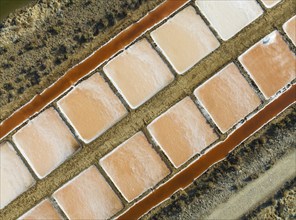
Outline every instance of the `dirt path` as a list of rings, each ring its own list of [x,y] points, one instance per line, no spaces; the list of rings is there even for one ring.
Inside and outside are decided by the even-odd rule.
[[[232,197],[225,203],[217,207],[217,209],[206,218],[208,219],[237,219],[242,217],[246,213],[252,210],[257,206],[267,199],[277,191],[288,181],[295,177],[296,177],[296,173],[295,169],[296,165],[296,149],[294,149],[286,155],[279,161],[269,170],[262,175],[257,179],[249,184],[241,191],[236,194]]]

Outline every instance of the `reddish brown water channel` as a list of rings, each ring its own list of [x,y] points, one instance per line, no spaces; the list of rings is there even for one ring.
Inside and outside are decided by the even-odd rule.
[[[82,62],[75,66],[67,72],[60,78],[54,84],[39,95],[35,96],[30,102],[15,112],[0,124],[0,139],[1,139],[31,116],[40,111],[46,106],[57,98],[83,77],[89,73],[113,55],[131,43],[143,33],[167,17],[187,2],[188,0],[168,0],[142,18],[140,21],[135,23],[119,34],[109,42],[97,50],[89,57]]]
[[[225,158],[229,153],[231,151],[248,137],[277,115],[286,108],[295,102],[296,98],[296,84],[291,88],[265,107],[249,120],[247,121],[240,127],[228,136],[224,141],[220,143],[203,155],[197,160],[186,168],[178,173],[170,180],[134,205],[122,215],[118,219],[126,220],[137,219],[157,205],[166,199],[167,199],[175,192],[182,188],[186,188],[190,184],[211,166],[216,163]]]

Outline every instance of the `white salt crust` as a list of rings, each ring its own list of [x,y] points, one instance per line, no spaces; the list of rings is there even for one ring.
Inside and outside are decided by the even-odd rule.
[[[147,140],[145,136],[142,132],[139,132],[124,142],[100,160],[100,164],[114,183],[118,189],[122,192],[123,196],[130,202],[139,196],[150,188],[151,188],[168,175],[170,171],[157,153],[152,147],[152,146]],[[118,166],[124,167],[119,169]]]
[[[35,220],[33,219],[40,220],[42,219],[47,220],[62,220],[62,218],[52,204],[49,199],[45,199],[27,212],[25,214],[18,218],[18,220]]]
[[[40,114],[17,132],[17,133],[13,135],[13,140],[20,151],[34,171],[39,178],[43,178],[46,176],[62,163],[72,154],[79,148],[78,144],[73,136],[58,114],[53,108],[49,108]]]
[[[122,53],[117,56],[104,66],[104,71],[108,77],[123,97],[127,102],[131,108],[135,109],[147,101],[159,91],[171,82],[172,82],[174,78],[169,69],[145,38],[137,42]]]
[[[260,105],[261,102],[259,98],[242,75],[237,68],[234,63],[230,63],[225,67],[204,83],[195,90],[194,94],[211,117],[222,133],[224,133],[241,120],[247,115]],[[210,96],[204,93],[207,93],[212,90],[214,94],[216,94],[214,99]],[[208,87],[206,92],[201,91],[206,87]],[[218,107],[220,109],[218,114],[217,111]],[[206,100],[211,98],[214,100]],[[217,104],[217,98],[219,102]]]
[[[214,50],[219,47],[220,44],[203,20],[196,12],[196,10],[191,6],[184,9],[171,18],[165,23],[152,32],[151,36],[157,45],[168,60],[174,68],[178,74],[182,74],[189,70],[192,67],[199,61]]]
[[[266,6],[264,7],[271,8],[278,4],[281,0],[261,0],[261,2]]]
[[[76,177],[57,190],[53,195],[58,204],[65,213],[69,219],[107,219],[111,217],[123,208],[123,206],[120,200],[95,166],[91,166]]]
[[[205,118],[197,108],[193,101],[188,97],[186,97],[157,118],[148,125],[148,129],[151,134],[153,138],[165,153],[168,157],[175,167],[179,167],[186,162],[197,153],[205,148],[215,141],[218,137],[214,131],[207,122]],[[167,125],[161,125],[160,121],[164,120],[165,116],[173,124]],[[169,141],[165,139],[164,140],[164,136],[169,136]],[[178,159],[182,155],[182,162]],[[175,143],[182,143],[182,146],[177,144]],[[160,131],[165,133],[160,134]],[[173,129],[173,131],[169,130]]]
[[[63,114],[75,130],[80,139],[87,143],[89,143],[98,137],[113,125],[123,118],[127,113],[127,111],[116,95],[112,91],[109,86],[100,75],[97,73],[79,84],[63,98],[57,102],[59,108]]]
[[[223,40],[228,40],[245,27],[261,15],[263,11],[259,4],[254,0],[208,0],[210,1],[204,0],[197,0],[196,4]]]
[[[295,66],[295,56],[292,51],[288,50],[288,45],[283,41],[282,37],[279,32],[275,30],[259,41],[237,58],[250,76],[255,82],[260,90],[263,94],[266,99],[272,99],[278,95],[277,92],[283,89],[296,77]],[[254,73],[248,68],[249,64],[244,62],[244,57],[248,55],[253,50],[260,46],[265,47],[265,59],[269,59],[269,65],[265,69],[261,70],[262,74],[265,75],[270,74],[266,81],[259,80],[261,81],[256,80],[255,75],[257,74],[259,75],[258,71]],[[274,68],[279,68],[280,67],[281,71],[276,71],[276,73],[271,74],[269,73],[274,72]],[[266,89],[274,89],[273,94],[272,94]],[[263,85],[269,82],[268,87]],[[259,62],[255,58],[254,62]],[[270,72],[266,72],[267,68]],[[270,79],[274,78],[273,81]]]
[[[291,18],[288,21],[287,20],[283,26],[283,28],[287,35],[291,40],[294,45],[296,46],[296,29],[295,31],[296,27],[296,16],[295,16]],[[292,29],[289,29],[290,28]]]
[[[7,205],[18,196],[28,189],[31,185],[32,186],[35,182],[33,178],[28,170],[11,145],[8,141],[0,145],[0,190],[0,209],[4,208]]]

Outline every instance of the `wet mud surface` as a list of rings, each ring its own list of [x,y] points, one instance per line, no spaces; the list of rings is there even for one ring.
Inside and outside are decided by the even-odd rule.
[[[166,202],[162,204],[143,217],[143,219],[204,219],[220,204],[227,201],[231,196],[238,192],[265,172],[274,166],[276,162],[294,149],[296,145],[296,133],[295,129],[296,121],[296,107],[294,103],[294,106],[289,108],[276,119],[271,122],[245,142],[238,147],[224,160],[213,166],[184,191],[179,191]],[[294,179],[284,185],[281,190],[274,195],[270,195],[271,199],[267,201],[263,201],[255,210],[250,210],[250,213],[246,213],[243,219],[276,219],[276,215],[280,218],[287,219],[295,218],[295,209],[296,205],[295,196],[295,189],[296,179]]]

